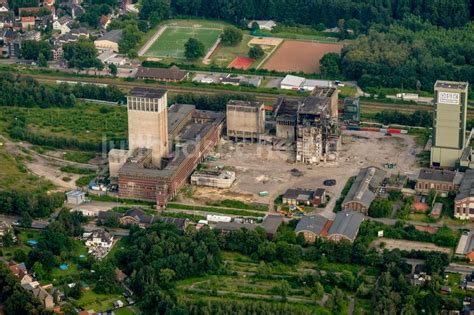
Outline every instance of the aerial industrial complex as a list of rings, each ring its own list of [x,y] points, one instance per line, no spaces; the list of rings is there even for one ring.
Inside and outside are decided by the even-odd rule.
[[[150,200],[156,201],[158,207],[165,205],[168,200],[174,196],[187,181],[199,162],[202,161],[211,148],[218,142],[224,126],[225,114],[217,112],[195,110],[195,106],[175,104],[168,110],[166,105],[168,93],[164,90],[145,88],[133,88],[127,98],[127,106],[129,117],[129,150],[113,150],[109,153],[110,175],[118,179],[118,188],[120,197]]]

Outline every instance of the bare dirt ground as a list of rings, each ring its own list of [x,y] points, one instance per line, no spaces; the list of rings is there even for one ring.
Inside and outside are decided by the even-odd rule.
[[[410,251],[411,250],[434,251],[445,253],[450,255],[452,250],[450,248],[440,247],[434,244],[430,243],[413,241],[401,240],[382,238],[372,241],[371,247],[379,248],[382,241],[385,245],[384,248],[389,250],[398,249]]]
[[[307,73],[317,73],[320,71],[319,64],[320,59],[326,54],[332,52],[339,53],[344,45],[338,44],[334,44],[310,42],[289,40],[285,40],[273,54],[267,62],[263,65],[263,69],[280,71],[285,72],[297,72],[301,71]]]
[[[278,46],[283,40],[284,39],[272,37],[253,37],[248,44],[250,45],[254,45],[273,46]]]
[[[62,153],[61,151],[51,151],[51,156],[41,154],[31,149],[31,144],[24,142],[12,142],[4,137],[0,137],[1,140],[5,142],[8,150],[12,154],[24,156],[26,158],[22,161],[28,169],[34,174],[52,182],[53,184],[57,186],[57,191],[67,190],[76,188],[75,182],[81,175],[62,172],[60,170],[61,166],[91,167],[95,167],[97,166],[72,162],[61,159]],[[65,181],[66,178],[70,179]]]
[[[334,216],[332,210],[336,201],[349,177],[357,175],[360,168],[371,166],[384,167],[385,163],[397,163],[397,168],[387,171],[392,174],[409,174],[417,172],[416,153],[419,151],[412,136],[404,135],[396,135],[389,137],[373,132],[353,132],[349,131],[343,133],[343,143],[337,160],[332,162],[325,162],[318,165],[306,165],[294,163],[294,152],[282,152],[272,151],[271,146],[263,145],[237,143],[222,141],[218,147],[217,151],[222,157],[216,161],[206,162],[209,167],[225,167],[235,171],[237,179],[230,189],[214,189],[198,187],[194,190],[193,198],[208,200],[219,200],[229,198],[250,202],[273,204],[273,200],[289,188],[314,188],[325,187],[331,198],[326,208],[317,211],[330,218]],[[336,179],[337,185],[330,187],[326,187],[322,185],[325,179]],[[292,175],[291,169],[296,169],[303,173],[299,177]],[[265,197],[258,196],[261,191],[266,191],[270,194]]]

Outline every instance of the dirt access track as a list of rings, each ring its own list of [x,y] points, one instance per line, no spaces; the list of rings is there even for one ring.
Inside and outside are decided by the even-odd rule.
[[[328,53],[340,53],[343,46],[342,44],[334,44],[313,42],[305,41],[285,40],[267,62],[263,65],[263,69],[269,70],[273,70],[281,72],[294,72],[315,73],[319,73],[320,71],[319,63],[321,58]]]
[[[433,251],[439,252],[446,253],[450,256],[452,250],[450,248],[440,247],[436,245],[431,243],[414,241],[403,240],[383,238],[381,238],[374,241],[371,245],[373,247],[382,250],[379,245],[384,242],[384,249],[392,250],[397,249],[410,251],[410,250]]]

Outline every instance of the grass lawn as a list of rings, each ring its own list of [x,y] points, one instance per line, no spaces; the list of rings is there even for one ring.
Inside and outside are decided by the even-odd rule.
[[[356,87],[350,86],[342,86],[344,87],[338,86],[337,89],[338,89],[340,93],[340,97],[354,97],[357,91]]]
[[[8,247],[2,247],[0,248],[3,253],[3,257],[8,260],[12,259],[15,250],[20,249],[26,253],[28,253],[31,251],[32,247],[28,246],[26,242],[29,240],[38,240],[40,233],[40,232],[36,230],[20,229],[20,233],[16,235],[17,238],[19,243],[13,246],[6,248]]]
[[[77,305],[86,310],[102,311],[108,310],[113,308],[113,304],[116,300],[121,299],[125,304],[125,301],[120,294],[96,294],[92,289],[84,291],[82,297],[76,301]]]
[[[46,191],[53,188],[55,186],[50,182],[40,178],[33,174],[30,174],[25,166],[21,161],[21,159],[10,154],[3,144],[0,148],[0,188],[4,190],[14,190],[37,191]]]
[[[183,27],[167,26],[163,32],[151,46],[145,54],[147,56],[173,58],[184,58],[184,46],[189,38],[195,38],[204,44],[206,54],[214,44],[222,32],[221,29],[202,28],[194,27]]]
[[[230,46],[224,46],[220,45],[217,50],[214,54],[212,58],[212,63],[220,67],[227,67],[236,57],[241,56],[246,57],[250,48],[247,43],[253,38],[249,35],[245,33],[242,40],[238,45],[229,47]]]
[[[63,156],[63,158],[69,161],[80,163],[87,163],[96,156],[96,154],[92,152],[72,151],[67,151]],[[79,169],[72,167],[67,167],[67,169],[61,171],[77,174],[92,174],[96,173],[94,171],[90,172],[91,170],[82,171],[78,171],[83,169]]]

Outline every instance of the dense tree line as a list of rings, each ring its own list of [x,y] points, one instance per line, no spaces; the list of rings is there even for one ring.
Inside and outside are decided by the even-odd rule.
[[[357,25],[388,24],[395,20],[403,19],[407,14],[414,14],[437,25],[446,27],[461,26],[470,20],[469,0],[438,1],[434,0],[421,1],[413,0],[400,1],[394,0],[375,0],[371,1],[351,0],[334,0],[330,1],[308,0],[209,0],[205,1],[197,0],[171,0],[171,8],[166,0],[148,0],[142,2],[142,10],[140,14],[146,19],[150,18],[159,21],[168,17],[171,13],[175,15],[183,15],[222,19],[237,23],[245,19],[271,19],[288,24],[300,24],[316,26],[321,23],[330,27],[337,26],[340,19],[350,22],[351,26]]]
[[[18,278],[13,274],[10,271],[2,261],[0,264],[0,305],[4,306],[3,311],[7,314],[29,314],[33,315],[48,314],[52,314],[52,312],[45,310],[41,303],[22,287]]]
[[[56,107],[70,107],[74,106],[75,102],[74,96],[71,92],[60,87],[53,87],[45,85],[42,85],[37,81],[29,77],[25,77],[15,76],[5,72],[0,78],[0,106],[36,107],[40,107],[45,108],[53,106]]]
[[[39,192],[23,191],[0,191],[0,212],[5,214],[20,215],[24,213],[28,213],[28,215],[34,218],[49,216],[52,212],[64,203],[64,195],[60,193],[47,194],[43,191]]]
[[[439,79],[449,80],[472,81],[474,77],[474,23],[472,22],[463,27],[450,29],[438,28],[413,16],[387,28],[381,27],[372,27],[366,36],[361,36],[343,50],[341,65],[344,74],[347,78],[357,80],[362,87],[392,87],[432,91],[435,81]]]
[[[427,111],[419,110],[416,111],[411,114],[401,113],[403,112],[392,110],[384,110],[381,112],[377,112],[375,115],[375,119],[379,122],[386,125],[393,124],[397,124],[401,125],[410,126],[431,127],[433,124],[433,118],[431,113]]]
[[[126,101],[125,93],[120,90],[117,86],[113,85],[109,85],[106,87],[99,86],[91,84],[78,84],[73,86],[70,90],[73,95],[77,98],[100,100],[112,102]]]
[[[43,58],[47,60],[52,60],[53,56],[51,44],[48,43],[50,42],[44,41],[26,40],[22,42],[20,53],[22,58],[29,60],[34,60],[38,61]]]
[[[185,233],[174,226],[158,223],[145,230],[141,229],[136,226],[131,227],[128,239],[129,246],[123,251],[119,252],[117,259],[119,267],[130,276],[131,288],[140,299],[140,303],[143,311],[148,314],[164,313],[176,305],[176,297],[173,288],[173,281],[185,278],[202,275],[209,272],[218,272],[222,264],[222,260],[218,243],[215,234],[208,229],[193,233]]]
[[[216,94],[212,95],[208,94],[205,95],[188,93],[189,94],[178,94],[173,98],[171,99],[172,103],[185,104],[194,104],[197,109],[204,110],[221,111],[225,111],[227,102],[232,99],[237,100],[247,100],[251,101],[255,99],[254,96],[249,95],[235,94]]]

